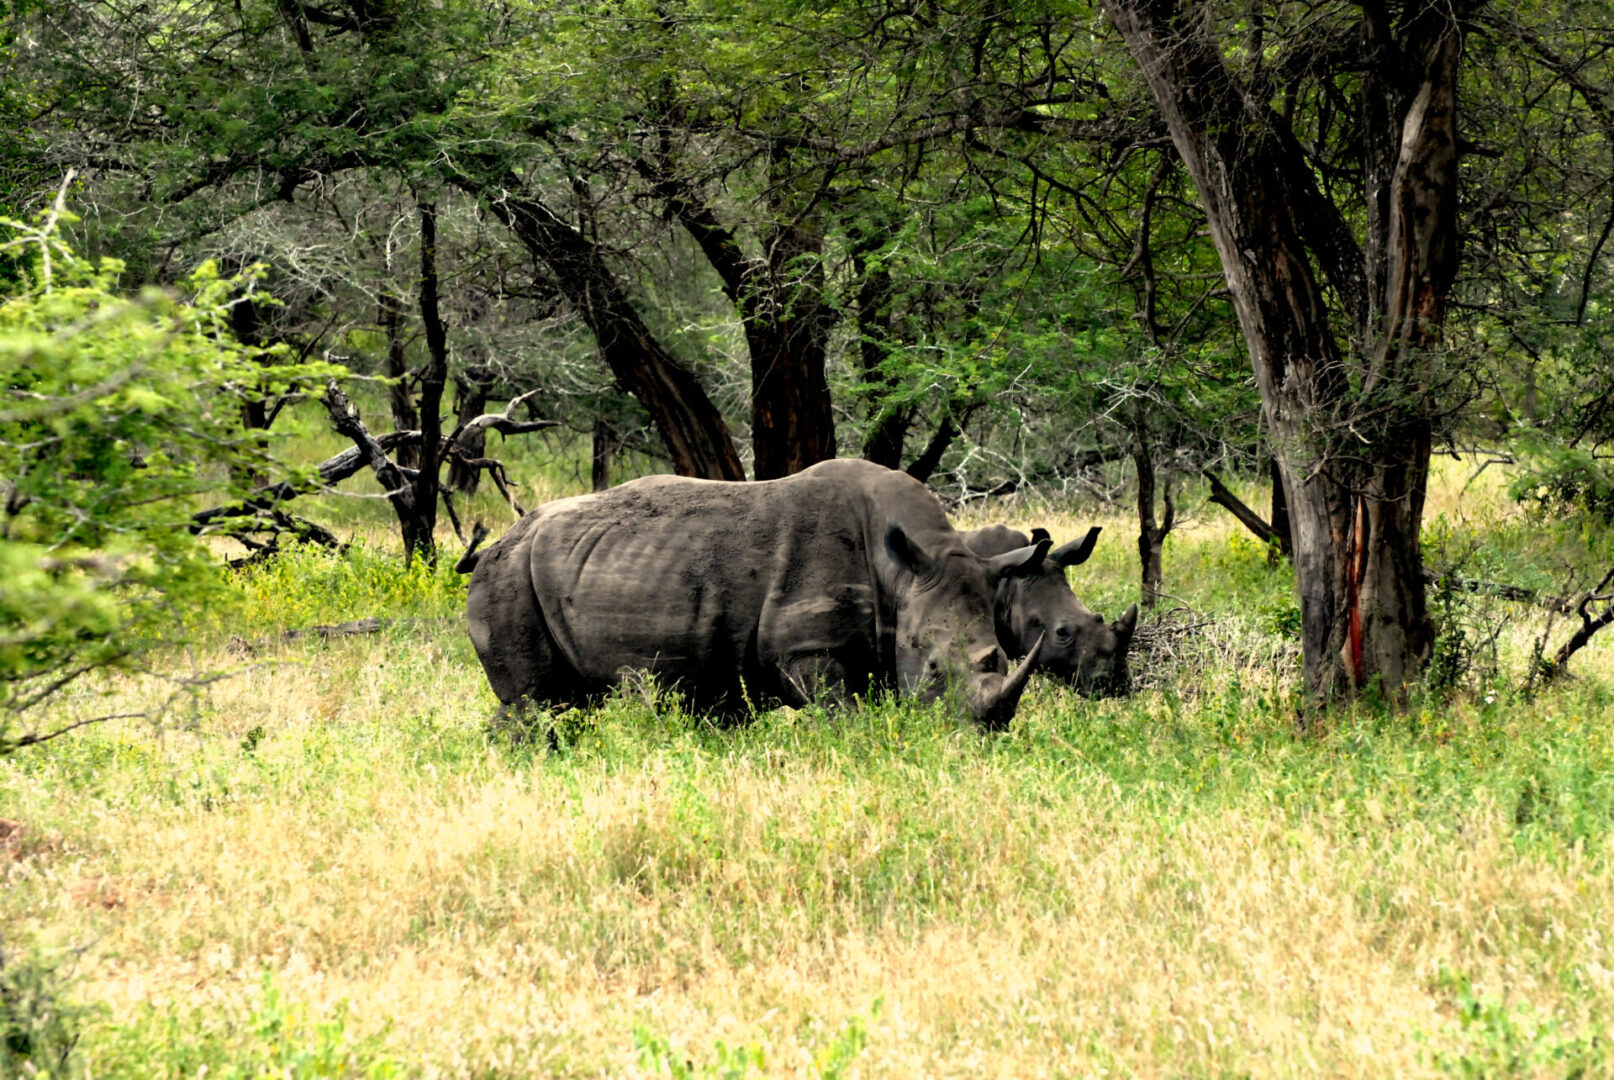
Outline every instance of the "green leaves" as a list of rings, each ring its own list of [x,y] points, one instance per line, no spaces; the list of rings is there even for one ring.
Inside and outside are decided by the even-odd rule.
[[[214,500],[244,495],[247,478],[273,460],[260,434],[243,431],[240,406],[247,397],[285,393],[297,382],[340,370],[330,365],[294,365],[277,349],[247,350],[225,331],[230,303],[255,289],[255,270],[227,278],[207,263],[185,280],[182,295],[151,289],[129,298],[114,291],[121,263],[80,259],[55,236],[55,223],[67,217],[60,201],[40,227],[0,218],[10,237],[0,251],[21,256],[20,284],[0,304],[0,593],[0,753],[11,747],[6,728],[52,706],[53,700],[86,674],[112,666],[140,666],[153,651],[179,640],[187,613],[205,605],[218,583],[217,565],[188,526],[199,496]]]

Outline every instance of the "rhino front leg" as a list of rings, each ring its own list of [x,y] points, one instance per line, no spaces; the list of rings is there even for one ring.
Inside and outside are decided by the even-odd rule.
[[[780,665],[781,697],[786,704],[797,707],[812,703],[840,705],[850,702],[853,695],[848,671],[842,661],[833,655],[819,653],[796,656]]]

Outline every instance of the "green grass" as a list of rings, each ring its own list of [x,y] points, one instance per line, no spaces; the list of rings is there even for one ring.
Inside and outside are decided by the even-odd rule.
[[[1527,698],[1517,688],[1541,615],[1527,606],[1469,596],[1450,618],[1475,631],[1502,619],[1492,664],[1466,668],[1452,690],[1401,713],[1366,702],[1328,713],[1315,736],[1295,735],[1295,630],[1288,573],[1216,519],[1203,519],[1167,544],[1167,584],[1201,626],[1143,662],[1143,690],[1127,700],[1089,701],[1036,681],[1009,733],[984,736],[937,708],[890,701],[855,710],[772,710],[737,728],[717,728],[668,696],[629,686],[597,708],[559,715],[560,752],[487,734],[493,703],[461,626],[462,581],[448,571],[409,567],[378,537],[340,557],[306,550],[231,578],[230,597],[198,628],[200,664],[246,668],[160,734],[140,725],[92,729],[0,761],[0,815],[27,830],[0,857],[0,917],[9,947],[61,963],[78,1033],[72,1076],[599,1076],[1359,1075],[1586,1076],[1607,1074],[1613,1009],[1614,687],[1606,642],[1575,658],[1579,677]],[[1602,557],[1597,539],[1445,500],[1441,542],[1510,552],[1493,571]],[[1123,520],[1099,517],[1110,531],[1074,579],[1093,607],[1112,615],[1136,592]],[[375,615],[397,620],[374,636],[280,641],[281,630]],[[1086,516],[1022,509],[1013,520],[1075,535]],[[115,705],[152,692],[145,681],[124,679],[95,688]]]

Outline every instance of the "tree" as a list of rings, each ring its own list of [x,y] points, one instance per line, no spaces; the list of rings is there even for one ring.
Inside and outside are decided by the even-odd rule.
[[[1323,698],[1353,693],[1378,680],[1387,694],[1401,695],[1430,653],[1434,632],[1425,606],[1419,533],[1429,458],[1449,373],[1442,370],[1442,330],[1459,261],[1457,96],[1469,4],[1369,3],[1322,26],[1308,17],[1303,32],[1263,9],[1242,12],[1243,38],[1206,5],[1162,0],[1103,0],[1104,9],[1130,50],[1199,194],[1251,358],[1289,497],[1301,607],[1306,685]],[[1326,177],[1342,177],[1338,186],[1321,184],[1314,158],[1297,136],[1291,99],[1309,82],[1321,94],[1351,93],[1354,123],[1316,121]],[[1357,222],[1346,212],[1354,196],[1361,196],[1366,212]]]

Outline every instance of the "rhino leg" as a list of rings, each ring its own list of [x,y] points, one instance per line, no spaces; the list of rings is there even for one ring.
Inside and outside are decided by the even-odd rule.
[[[545,704],[573,704],[578,697],[576,677],[560,653],[529,584],[523,579],[511,580],[511,575],[477,575],[472,582],[467,601],[468,631],[491,686],[502,704],[491,724],[495,729],[512,731],[530,726],[530,713]]]
[[[797,707],[811,703],[846,704],[852,699],[850,674],[842,661],[833,655],[818,653],[795,656],[779,665],[781,697],[786,704]]]

